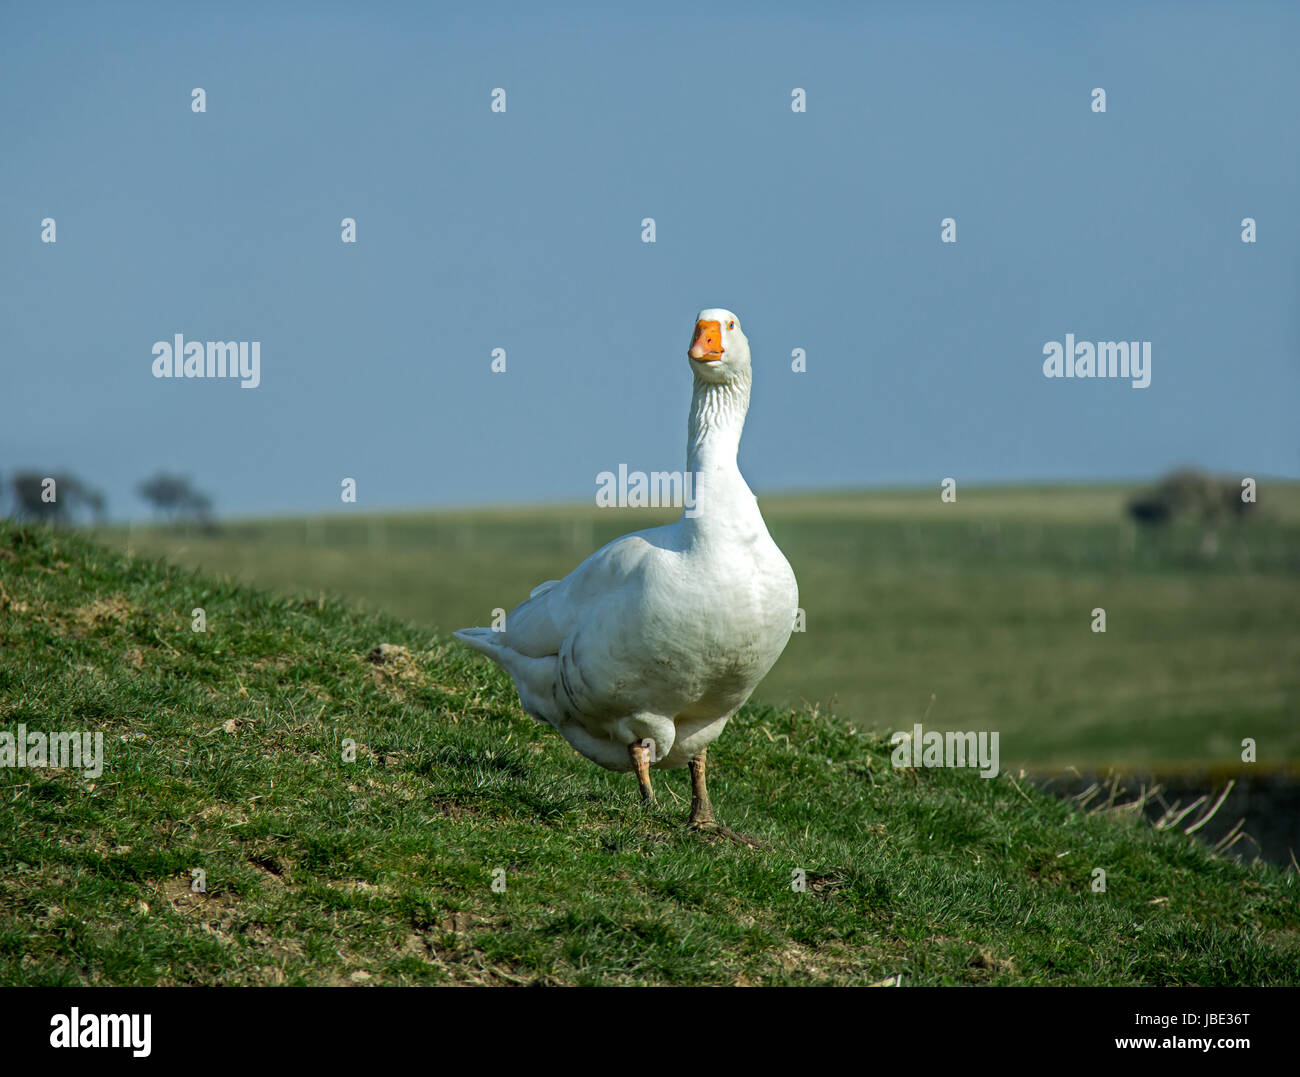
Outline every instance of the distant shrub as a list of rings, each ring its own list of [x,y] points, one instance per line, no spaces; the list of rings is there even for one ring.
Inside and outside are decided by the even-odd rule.
[[[1150,489],[1139,492],[1128,502],[1127,513],[1134,521],[1143,526],[1161,526],[1175,519],[1186,519],[1213,527],[1226,518],[1247,518],[1255,503],[1243,501],[1240,479],[1220,479],[1198,470],[1184,469],[1169,474]]]

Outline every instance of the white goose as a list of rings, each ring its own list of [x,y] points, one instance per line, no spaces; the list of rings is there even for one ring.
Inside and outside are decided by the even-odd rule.
[[[654,800],[649,768],[675,769],[690,764],[692,780],[691,826],[717,827],[705,784],[706,750],[780,656],[792,631],[798,602],[796,579],[788,562],[769,535],[755,499],[737,468],[736,454],[751,395],[750,347],[735,315],[723,308],[700,311],[688,355],[694,376],[686,468],[695,478],[696,503],[678,522],[625,535],[600,548],[561,581],[546,581],[506,617],[504,631],[478,627],[459,630],[454,635],[494,660],[512,676],[525,712],[554,726],[578,752],[609,770],[636,771],[643,799]]]

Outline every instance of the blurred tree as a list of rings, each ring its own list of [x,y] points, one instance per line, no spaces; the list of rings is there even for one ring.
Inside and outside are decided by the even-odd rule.
[[[212,527],[212,503],[209,496],[193,488],[187,477],[161,472],[140,483],[137,490],[141,497],[154,507],[155,512],[167,518],[174,523],[183,521],[196,522],[205,527]]]
[[[1203,554],[1211,556],[1218,550],[1218,528],[1226,516],[1239,520],[1248,518],[1256,504],[1243,500],[1241,482],[1237,479],[1221,479],[1194,469],[1181,469],[1166,476],[1153,487],[1135,494],[1127,504],[1127,513],[1138,524],[1150,527],[1159,527],[1181,518],[1200,524],[1205,529],[1200,547]]]
[[[12,514],[15,518],[39,520],[51,523],[71,523],[76,513],[87,509],[97,524],[105,519],[106,501],[102,493],[69,473],[49,474],[33,471],[15,473],[10,481],[13,506]]]
[[[1160,525],[1178,517],[1189,518],[1208,524],[1215,524],[1228,514],[1243,519],[1254,507],[1254,503],[1243,501],[1240,481],[1236,479],[1219,479],[1203,472],[1191,469],[1183,469],[1167,475],[1151,489],[1139,492],[1128,502],[1127,511],[1137,522],[1150,525]]]

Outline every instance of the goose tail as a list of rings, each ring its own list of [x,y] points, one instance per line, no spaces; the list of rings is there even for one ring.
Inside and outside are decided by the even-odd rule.
[[[554,724],[557,709],[555,696],[557,657],[552,655],[534,658],[521,654],[500,641],[502,634],[489,628],[476,627],[454,631],[454,636],[485,655],[504,669],[511,677],[519,694],[524,710],[539,720]]]
[[[457,630],[453,632],[454,636],[487,656],[499,661],[498,657],[500,648],[496,641],[493,637],[499,635],[491,629],[483,627],[472,627]]]

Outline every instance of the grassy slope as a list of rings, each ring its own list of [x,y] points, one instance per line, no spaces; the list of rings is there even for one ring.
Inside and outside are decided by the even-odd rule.
[[[941,504],[936,490],[762,497],[764,515],[798,575],[808,630],[796,635],[763,686],[763,697],[774,703],[816,702],[867,731],[907,729],[927,711],[933,728],[999,730],[1004,760],[1037,767],[1232,768],[1246,736],[1260,744],[1259,769],[1300,765],[1300,484],[1267,482],[1261,486],[1260,520],[1222,532],[1218,557],[1202,558],[1196,528],[1137,535],[1123,517],[1124,487],[961,488],[957,503]],[[675,517],[673,512],[567,507],[367,516],[359,508],[319,519],[236,522],[210,538],[161,530],[111,536],[120,544],[289,594],[340,594],[444,635],[462,625],[487,624],[493,607],[512,608],[541,580],[561,577],[600,544],[621,534]],[[1091,632],[1091,610],[1100,606],[1109,613],[1106,635]]]
[[[120,555],[75,537],[22,529],[0,523],[0,729],[104,730],[109,765],[94,784],[70,772],[0,769],[0,983],[558,982],[563,983],[872,983],[901,972],[905,983],[1275,984],[1300,982],[1300,888],[1293,873],[1216,859],[1187,840],[1119,817],[1080,813],[1004,777],[986,782],[966,772],[893,770],[883,743],[824,713],[747,706],[712,752],[714,800],[724,821],[771,843],[764,852],[687,833],[684,772],[656,775],[660,806],[643,811],[630,778],[600,771],[521,713],[505,675],[467,650],[391,620],[354,614],[336,603],[280,599]],[[379,641],[408,646],[412,661],[375,667],[365,657]],[[187,888],[194,867],[207,872],[206,896]],[[206,609],[208,632],[190,631],[190,610]],[[1108,872],[1106,893],[1089,890],[1094,866]],[[791,891],[794,868],[807,871],[808,892]],[[492,892],[492,869],[506,869],[507,891]],[[341,761],[346,737],[359,742],[356,762]]]

